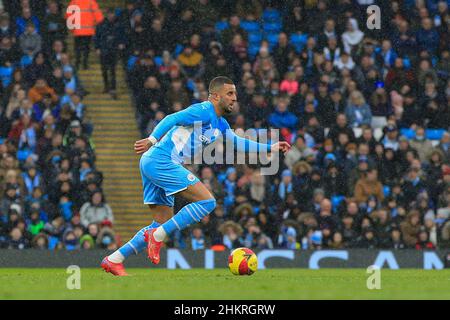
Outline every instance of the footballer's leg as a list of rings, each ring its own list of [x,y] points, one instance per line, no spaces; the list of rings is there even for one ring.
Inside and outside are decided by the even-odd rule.
[[[168,220],[173,216],[173,208],[165,205],[152,204],[148,204],[154,220],[151,224],[139,230],[134,236],[134,237],[110,255],[104,258],[101,265],[104,270],[118,276],[124,276],[128,275],[125,270],[123,263],[125,259],[134,254],[137,254],[143,250],[147,245],[145,241],[145,232],[152,229],[156,228]]]
[[[153,182],[149,173],[156,170],[148,164],[152,162],[148,158],[142,157],[140,163],[140,169],[143,186],[143,203],[148,205],[153,216],[154,221],[149,225],[139,230],[133,238],[109,256],[104,258],[101,265],[104,270],[115,275],[127,275],[122,262],[131,255],[137,254],[144,249],[147,245],[145,241],[145,237],[146,231],[156,228],[173,216],[173,197],[167,197],[165,190]]]
[[[158,264],[160,260],[159,252],[162,244],[166,236],[170,234],[177,229],[182,230],[192,224],[200,222],[202,218],[212,212],[216,206],[216,201],[210,192],[202,182],[199,181],[194,184],[187,186],[187,188],[177,193],[190,202],[190,203],[185,206],[174,216],[166,222],[157,228],[146,232],[146,240],[148,243],[148,254],[149,258],[154,264]]]

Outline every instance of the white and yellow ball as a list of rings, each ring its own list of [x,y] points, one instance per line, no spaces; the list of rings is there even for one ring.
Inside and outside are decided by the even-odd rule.
[[[235,275],[250,275],[256,272],[258,263],[256,254],[252,250],[242,247],[244,248],[238,248],[232,251],[228,259],[228,265],[231,272]]]

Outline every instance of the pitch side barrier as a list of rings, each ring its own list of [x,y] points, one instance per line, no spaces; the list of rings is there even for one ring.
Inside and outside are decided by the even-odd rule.
[[[256,251],[258,258],[258,269],[283,268],[301,268],[308,269],[331,268],[366,268],[373,265],[389,269],[413,268],[418,269],[441,269],[450,267],[450,249],[444,250],[423,251],[415,250],[365,250],[361,249],[341,250],[318,250],[314,251],[282,250],[273,249]],[[99,267],[101,260],[109,252],[102,250],[83,250],[67,251],[63,250],[55,251],[30,249],[26,250],[18,250],[0,249],[0,268],[66,268],[71,265],[94,268]],[[218,252],[211,250],[200,250],[194,251],[190,250],[168,249],[161,252],[161,263],[157,266],[152,265],[144,254],[129,257],[126,262],[126,267],[153,268],[181,269],[202,268],[207,269],[226,268],[229,251]]]

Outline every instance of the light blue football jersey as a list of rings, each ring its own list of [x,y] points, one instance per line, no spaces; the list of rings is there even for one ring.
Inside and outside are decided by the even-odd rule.
[[[183,110],[173,114],[169,115],[158,124],[152,134],[155,138],[159,140],[154,146],[145,153],[145,155],[152,156],[169,156],[175,162],[181,163],[202,151],[204,147],[216,141],[221,135],[225,135],[227,131],[230,127],[227,121],[222,117],[217,117],[212,103],[206,100],[205,102],[194,104]]]

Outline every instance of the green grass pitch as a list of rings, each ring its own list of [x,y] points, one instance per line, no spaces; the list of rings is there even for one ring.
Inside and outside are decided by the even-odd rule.
[[[318,270],[296,269],[272,269],[260,270],[251,276],[234,276],[226,269],[206,270],[202,269],[182,270],[150,269],[129,269],[130,277],[114,277],[98,269],[81,269],[81,290],[67,290],[66,283],[68,276],[65,269],[22,269],[0,269],[0,300],[9,299],[203,299],[363,299],[450,299],[450,270],[419,270],[415,269],[393,270],[381,269],[381,290],[367,290],[366,281],[369,276],[364,269],[322,269]]]

